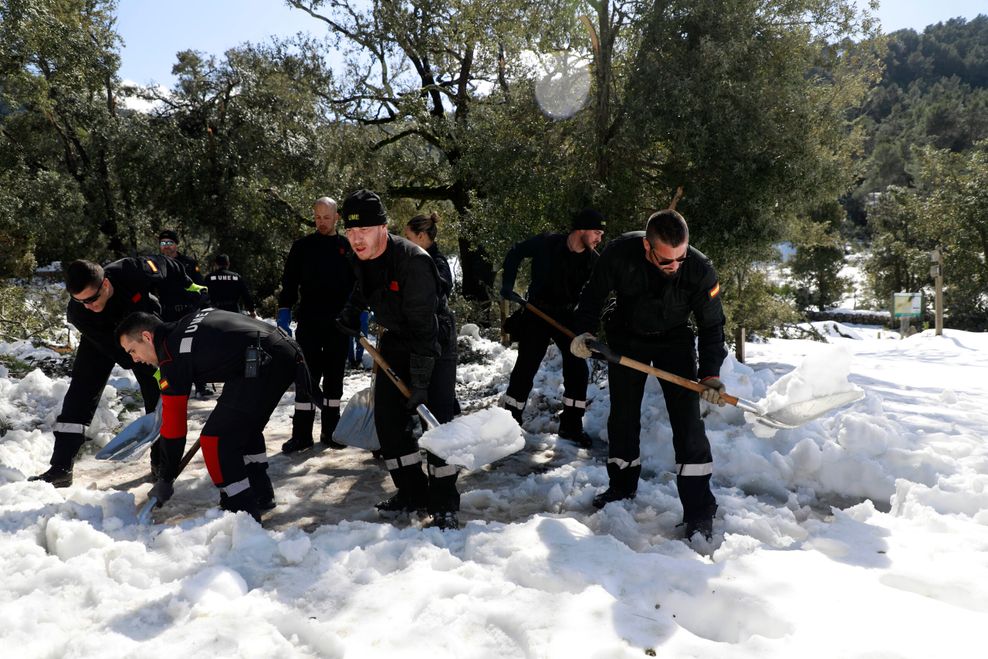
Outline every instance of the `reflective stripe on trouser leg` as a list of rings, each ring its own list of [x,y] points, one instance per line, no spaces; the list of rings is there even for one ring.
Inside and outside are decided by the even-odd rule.
[[[248,477],[241,480],[222,487],[219,489],[230,498],[250,488],[250,483]]]
[[[696,464],[676,464],[676,472],[677,476],[707,476],[713,473],[713,462],[706,462],[708,463]]]
[[[83,434],[87,426],[85,424],[77,423],[56,422],[52,428],[53,432],[69,434]]]
[[[245,455],[244,454],[243,458],[245,465],[252,464],[268,464],[268,456],[264,453],[257,454]]]
[[[519,401],[509,395],[505,394],[502,398],[502,405],[507,408],[510,407],[519,410],[524,410],[526,403],[525,401]]]
[[[314,412],[316,408],[316,404],[312,402],[305,402],[295,401],[294,407],[296,411],[312,411]]]
[[[392,459],[385,459],[385,467],[390,471],[400,469],[398,468],[416,464],[420,464],[423,460],[421,453],[417,452]]]
[[[323,407],[330,408],[337,408],[337,409],[341,407],[341,400],[337,399],[326,399]]]
[[[576,408],[582,410],[586,410],[587,406],[587,400],[578,400],[571,398],[565,396],[565,394],[562,398],[562,400],[564,407],[571,407]]]

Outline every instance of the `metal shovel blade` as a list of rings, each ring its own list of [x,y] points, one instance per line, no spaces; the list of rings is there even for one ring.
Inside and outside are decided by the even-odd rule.
[[[132,422],[113,438],[109,443],[96,453],[95,458],[101,460],[121,461],[138,456],[142,450],[157,439],[161,424],[160,412],[152,412],[141,417]]]
[[[769,411],[748,401],[744,401],[745,405],[739,403],[738,407],[756,416],[758,421],[773,428],[795,428],[824,415],[834,410],[863,398],[865,394],[860,388],[818,397],[794,403]]]

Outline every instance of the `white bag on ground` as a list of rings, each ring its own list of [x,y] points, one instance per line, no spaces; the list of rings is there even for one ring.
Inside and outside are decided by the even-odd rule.
[[[376,432],[374,421],[374,398],[373,385],[359,391],[350,398],[345,407],[333,435],[334,440],[348,446],[370,450],[378,450],[380,445]]]

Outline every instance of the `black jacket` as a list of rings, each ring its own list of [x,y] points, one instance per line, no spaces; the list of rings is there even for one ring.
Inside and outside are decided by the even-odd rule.
[[[448,260],[445,256],[439,249],[437,244],[433,243],[426,251],[432,258],[436,266],[437,272],[440,282],[440,294],[443,299],[447,301],[453,289],[453,278],[450,266]]]
[[[512,247],[504,258],[502,278],[502,297],[507,297],[514,285],[519,267],[523,259],[532,258],[532,279],[527,295],[528,301],[544,310],[570,310],[576,305],[582,288],[588,279],[592,269],[599,256],[596,251],[587,249],[579,253],[571,252],[567,246],[568,234],[545,234],[535,236]]]
[[[609,337],[618,339],[622,337],[672,343],[693,339],[688,324],[691,313],[696,321],[699,358],[699,377],[716,376],[726,355],[724,343],[724,317],[717,274],[708,258],[693,247],[688,247],[688,256],[672,279],[664,277],[658,268],[647,261],[643,241],[646,232],[638,231],[625,234],[607,245],[580,297],[574,329],[578,332],[595,332],[599,323],[602,309],[611,292],[615,292],[615,302],[607,311],[606,329]]]
[[[243,309],[254,312],[254,304],[245,280],[240,274],[228,269],[217,269],[207,275],[205,280],[209,290],[210,305],[215,308],[237,313]],[[244,303],[242,308],[241,301]]]
[[[422,248],[403,238],[389,234],[387,247],[382,255],[375,259],[364,261],[352,257],[356,281],[353,293],[342,314],[344,323],[351,327],[359,327],[357,319],[362,309],[371,309],[378,324],[388,330],[387,341],[392,348],[427,357],[438,358],[449,343],[452,330],[452,316],[440,294],[441,281],[432,257]]]
[[[68,321],[79,330],[84,340],[92,344],[98,351],[124,368],[133,368],[134,363],[130,357],[121,347],[115,332],[117,325],[129,314],[138,311],[161,315],[161,306],[156,295],[162,288],[171,287],[182,289],[192,283],[182,267],[177,262],[162,255],[147,257],[130,257],[118,260],[104,266],[104,274],[113,287],[113,294],[102,311],[97,314],[71,298],[66,311]]]
[[[284,267],[281,290],[278,299],[278,307],[291,309],[298,302],[296,318],[302,324],[309,322],[331,327],[349,297],[354,285],[354,273],[348,257],[351,251],[348,241],[340,235],[325,236],[318,233],[313,233],[297,240],[293,243]]]

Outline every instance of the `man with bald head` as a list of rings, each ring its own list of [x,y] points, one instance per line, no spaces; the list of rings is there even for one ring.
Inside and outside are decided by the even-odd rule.
[[[349,337],[336,329],[335,320],[346,303],[354,286],[354,274],[347,257],[351,249],[345,237],[336,234],[338,217],[336,200],[322,196],[313,203],[313,217],[316,231],[293,242],[285,264],[278,302],[278,326],[291,336],[292,307],[295,307],[296,339],[301,347],[312,377],[313,402],[296,400],[292,436],[281,448],[286,454],[313,447],[313,430],[316,408],[322,408],[321,442],[333,448],[344,448],[332,440],[332,434],[339,420],[340,408]]]

